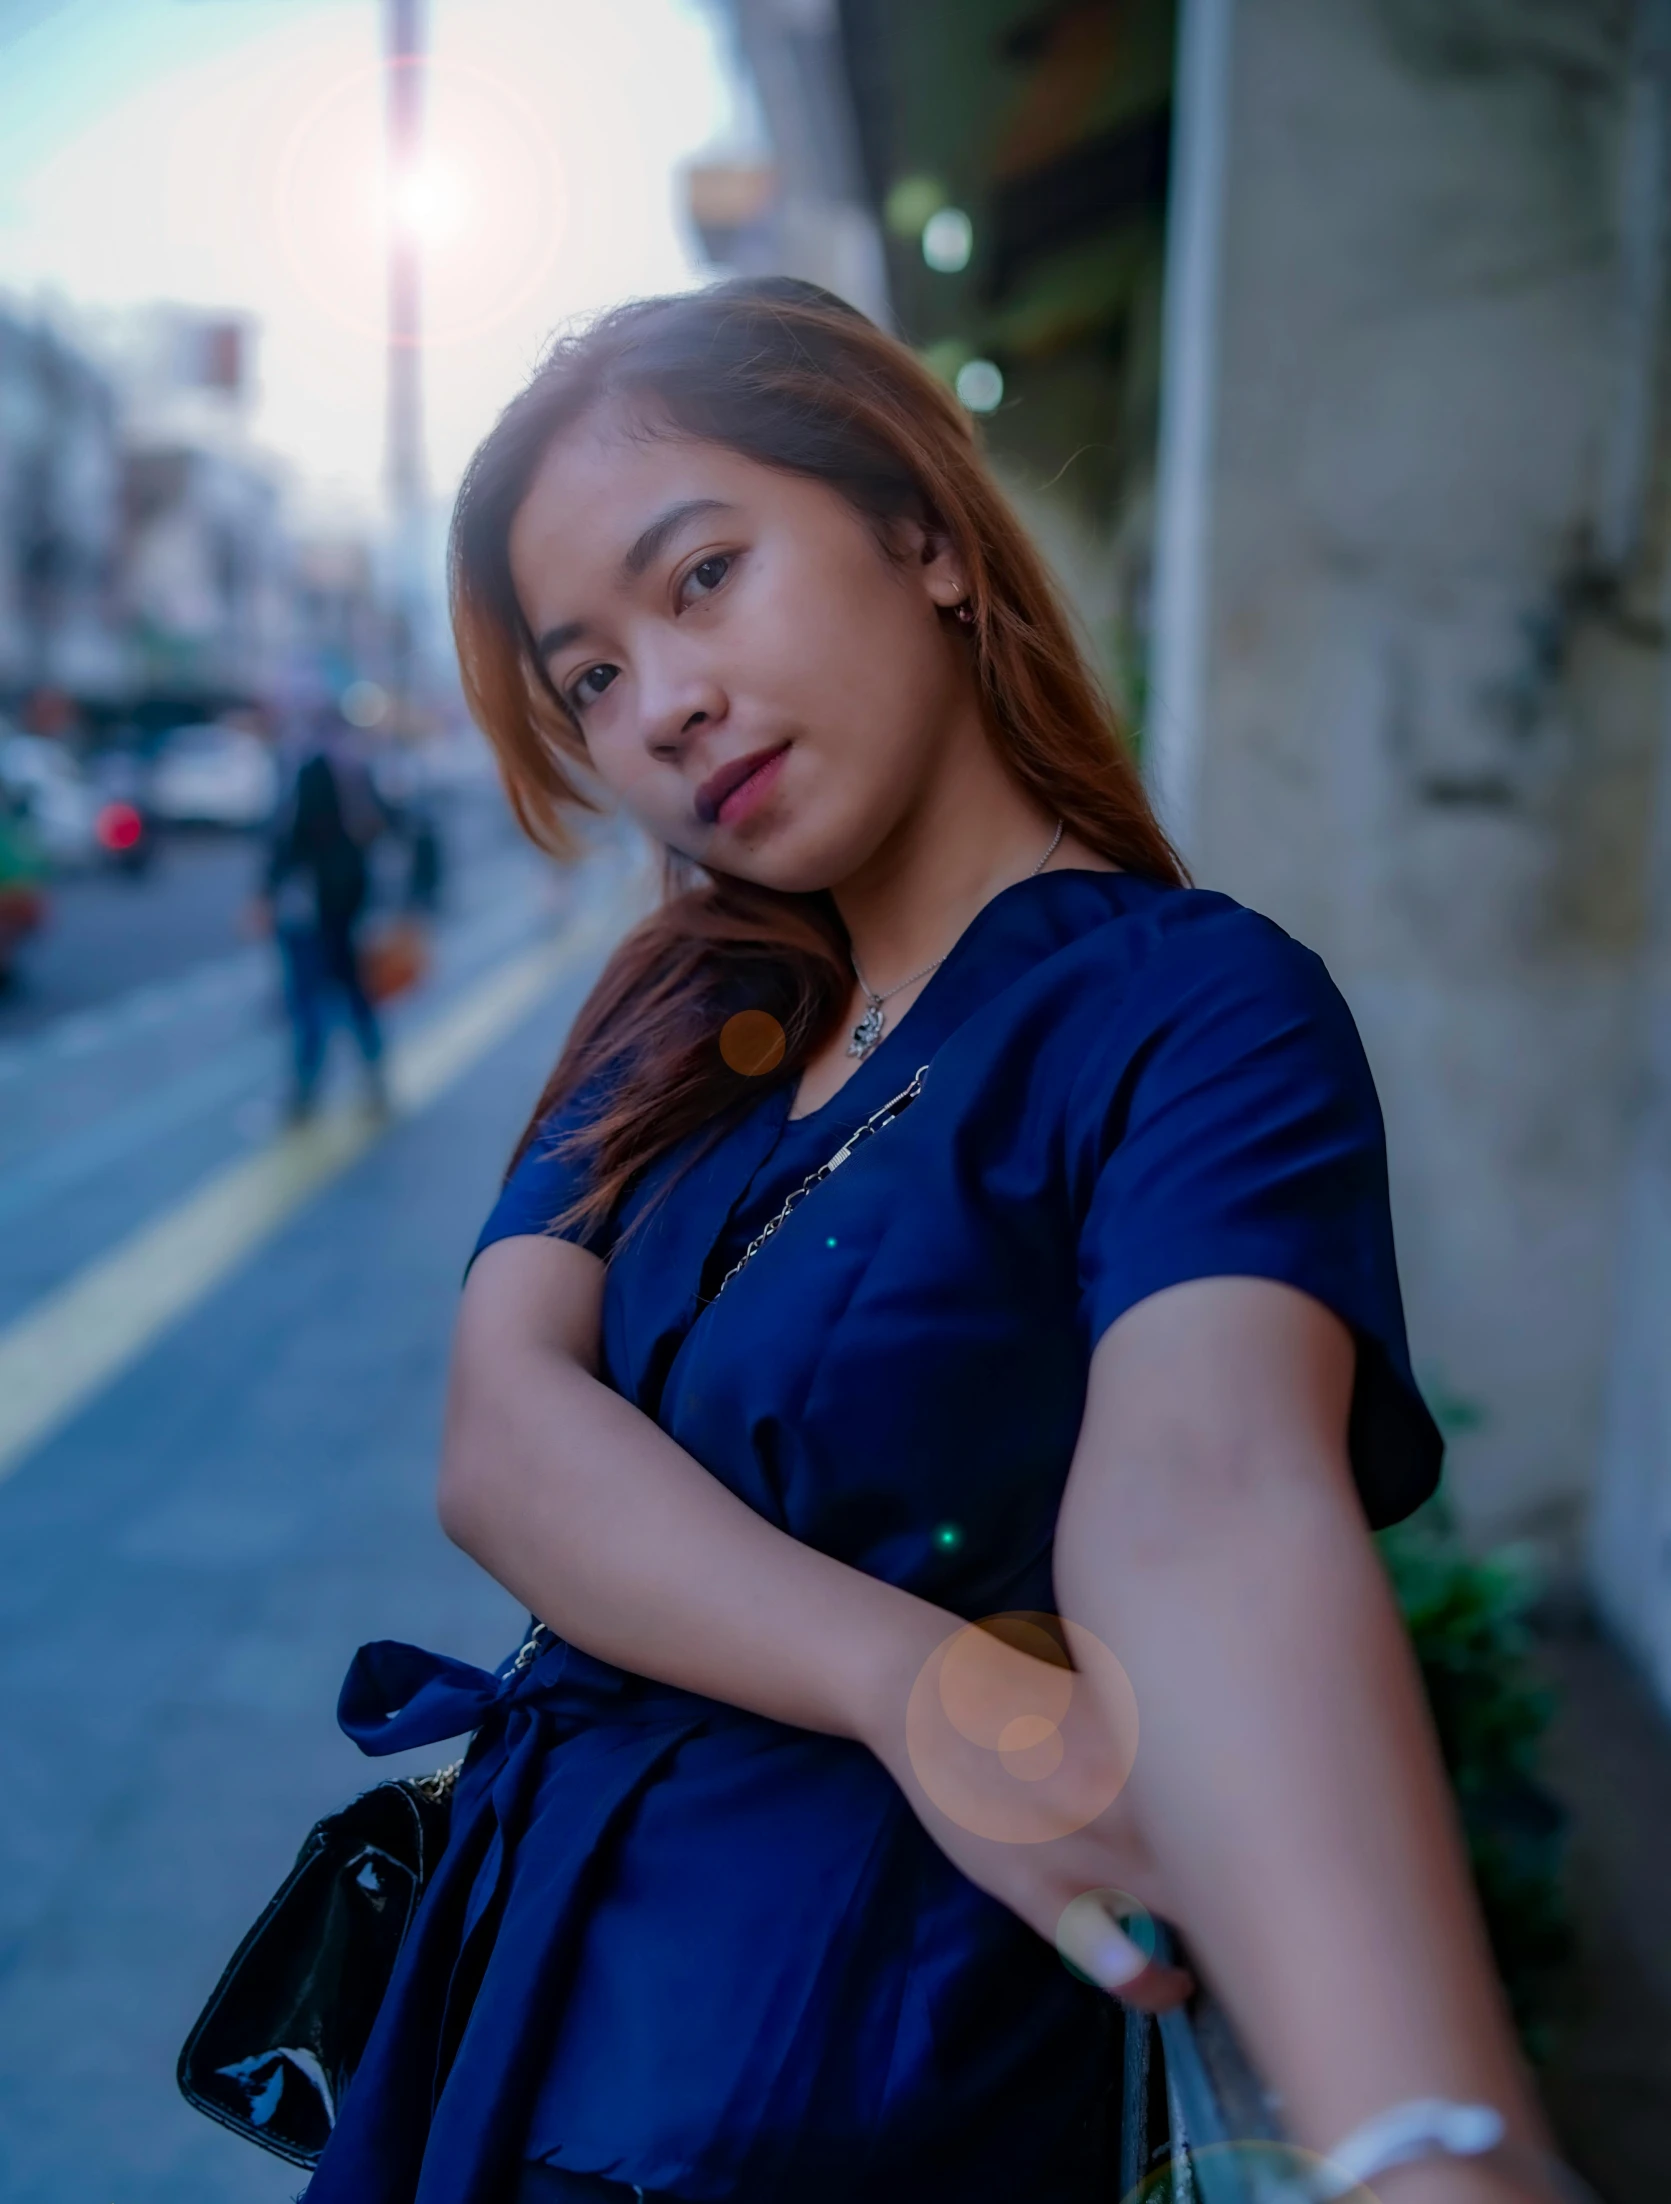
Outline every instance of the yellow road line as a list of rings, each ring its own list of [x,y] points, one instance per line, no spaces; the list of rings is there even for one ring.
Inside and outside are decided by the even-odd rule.
[[[92,1395],[124,1370],[314,1194],[349,1167],[380,1135],[382,1128],[369,1116],[341,1113],[285,1134],[256,1154],[223,1167],[184,1200],[87,1265],[0,1334],[0,1481]],[[514,958],[392,1052],[387,1074],[395,1114],[419,1112],[514,1026],[535,1003],[608,936],[610,923],[602,916]]]

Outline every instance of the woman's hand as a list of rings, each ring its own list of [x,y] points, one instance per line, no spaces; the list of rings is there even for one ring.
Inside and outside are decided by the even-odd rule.
[[[1155,1964],[1144,1924],[1165,1907],[1157,1867],[1121,1795],[1136,1749],[1135,1710],[1122,1674],[1103,1647],[1067,1626],[1075,1668],[1064,1666],[1060,1642],[1041,1620],[1013,1615],[980,1626],[919,1618],[884,1671],[864,1735],[939,1848],[971,1881],[1004,1904],[1100,1986],[1144,2010],[1160,2011],[1187,1996],[1191,1981],[1178,1968]]]

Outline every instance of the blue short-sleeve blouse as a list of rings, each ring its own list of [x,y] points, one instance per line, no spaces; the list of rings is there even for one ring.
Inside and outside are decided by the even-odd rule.
[[[1349,1325],[1359,1350],[1349,1447],[1368,1521],[1396,1521],[1434,1488],[1442,1445],[1411,1375],[1396,1271],[1380,1110],[1353,1020],[1318,957],[1230,898],[1115,873],[1063,869],[1012,886],[983,907],[915,1003],[828,1104],[790,1121],[791,1086],[774,1082],[705,1152],[699,1137],[660,1161],[586,1243],[606,1254],[602,1375],[747,1502],[788,1533],[965,1617],[1053,1606],[1051,1540],[1097,1341],[1127,1308],[1169,1285],[1212,1274],[1270,1277],[1316,1297]],[[1110,2193],[1113,2145],[1111,2008],[1032,1933],[949,1866],[866,1750],[631,1677],[558,1642],[519,1675],[493,1677],[398,1646],[364,1648],[343,1692],[344,1726],[384,1751],[476,1727],[449,1847],[309,2198],[490,2204],[518,2154],[691,2199],[1071,2204]],[[547,1230],[578,1187],[561,1136],[588,1104],[582,1095],[542,1130],[507,1183],[478,1244]],[[716,1299],[714,1285],[786,1194],[925,1065],[921,1096],[817,1190]]]

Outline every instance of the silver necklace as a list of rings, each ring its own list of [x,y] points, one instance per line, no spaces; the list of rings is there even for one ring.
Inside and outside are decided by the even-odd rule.
[[[715,1287],[714,1293],[703,1305],[709,1305],[782,1227],[807,1195],[843,1165],[860,1146],[874,1137],[915,1101],[921,1093],[929,1065],[921,1065],[907,1087],[884,1103],[856,1128],[839,1149],[791,1192],[778,1212],[766,1223]]]
[[[852,1030],[845,1054],[862,1060],[873,1050],[882,1037],[886,1023],[883,1005],[893,996],[939,968],[949,951],[881,993],[874,991],[865,980],[850,949],[850,958],[855,976],[866,999],[867,1008]],[[1058,847],[1064,831],[1064,822],[1059,819],[1050,843],[1042,857],[1025,877],[1030,878],[1040,873]]]

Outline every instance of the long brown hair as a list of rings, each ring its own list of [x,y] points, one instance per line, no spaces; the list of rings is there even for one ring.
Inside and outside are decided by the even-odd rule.
[[[476,452],[459,491],[450,538],[451,609],[467,700],[495,750],[516,817],[535,843],[562,857],[574,853],[566,812],[602,808],[589,782],[583,739],[543,668],[511,580],[511,523],[552,440],[600,404],[624,404],[667,424],[673,433],[727,447],[757,463],[826,483],[883,532],[907,517],[943,528],[958,553],[974,611],[969,641],[989,736],[1017,782],[1096,851],[1132,872],[1180,883],[1183,867],[1155,820],[1110,705],[1090,671],[1044,564],[986,469],[966,412],[909,350],[831,294],[795,280],[728,280],[699,293],[626,304],[557,343]],[[787,1036],[778,1076],[791,1078],[828,1034],[850,994],[846,933],[829,894],[789,894],[700,868],[666,851],[662,905],[622,940],[580,1012],[516,1154],[551,1110],[595,1080],[598,1102],[570,1148],[586,1160],[587,1191],[563,1221],[598,1222],[636,1175],[699,1127],[720,1128],[760,1093],[761,1081],[730,1065],[718,1042],[725,1019],[744,1007],[768,1010]]]

